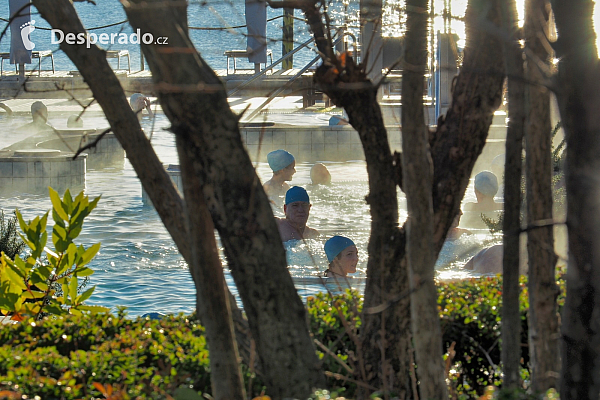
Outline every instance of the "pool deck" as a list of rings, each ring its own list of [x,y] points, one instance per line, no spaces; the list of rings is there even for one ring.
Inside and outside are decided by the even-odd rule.
[[[48,98],[91,97],[91,92],[78,71],[43,71],[38,75],[38,71],[27,71],[25,89],[19,82],[15,71],[5,71],[0,78],[0,99],[21,98]],[[254,81],[244,89],[245,93],[250,92],[258,96],[263,96],[287,83],[292,77],[299,73],[299,69],[269,71],[264,75]],[[155,95],[154,85],[152,81],[151,72],[147,70],[129,72],[125,70],[116,70],[115,73],[127,93],[141,92],[146,94]],[[234,73],[228,73],[224,70],[214,70],[225,84],[227,90],[229,91],[253,76],[253,71],[247,70],[238,70]],[[286,90],[286,94],[291,94],[309,90],[313,88],[313,71],[308,71],[297,78]]]

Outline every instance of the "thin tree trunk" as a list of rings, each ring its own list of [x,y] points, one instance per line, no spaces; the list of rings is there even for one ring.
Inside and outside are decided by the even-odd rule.
[[[434,278],[435,257],[433,247],[432,165],[428,140],[429,132],[425,122],[423,99],[423,83],[427,60],[427,48],[428,0],[408,0],[406,4],[407,12],[407,25],[404,56],[405,66],[402,79],[403,104],[402,111],[402,151],[403,188],[406,194],[408,217],[406,224],[406,253],[409,267],[412,333],[416,356],[419,396],[424,399],[448,399],[444,373],[442,337],[437,302],[437,294]]]
[[[210,282],[205,280],[208,276],[215,277],[216,281],[225,282],[218,257],[211,262],[199,263],[200,259],[216,252],[216,244],[214,240],[214,229],[204,222],[200,225],[194,225],[191,230],[193,236],[202,237],[202,247],[193,250],[198,251],[198,256],[192,256],[193,243],[189,240],[190,222],[186,215],[184,203],[140,127],[139,122],[129,105],[122,88],[107,61],[103,51],[93,45],[90,49],[79,45],[67,45],[63,43],[61,47],[79,69],[104,112],[114,133],[127,153],[129,159],[163,222],[189,266],[196,285],[197,312],[207,331],[207,340],[211,346],[211,368],[213,372],[213,397],[222,399],[231,398],[239,398],[244,394],[235,345],[231,328],[231,321],[223,320],[230,314],[224,285],[210,287]],[[33,3],[44,18],[55,28],[74,33],[85,32],[70,1],[52,1],[40,0]],[[218,314],[218,320],[211,313]],[[197,219],[190,224],[198,223]]]
[[[553,387],[557,387],[559,366],[559,327],[556,300],[559,291],[556,284],[555,269],[557,258],[554,252],[553,225],[538,228],[528,231],[527,238],[529,273],[529,346],[531,369],[531,388],[534,392],[543,393]],[[527,222],[529,226],[551,220],[553,203],[552,188],[552,164],[550,104],[550,90],[544,86],[531,84],[528,87],[528,110],[526,136],[527,156],[526,160],[527,178]],[[524,31],[528,57],[526,75],[528,82],[544,82],[545,76],[538,64],[550,67],[550,45],[547,39],[549,33],[550,5],[548,0],[529,0],[526,4],[526,15]]]
[[[184,140],[177,136],[176,142],[180,163],[187,217],[189,221],[193,263],[200,267],[191,269],[193,279],[197,288],[196,307],[198,314],[205,329],[208,346],[210,351],[211,385],[213,389],[212,397],[216,399],[245,399],[245,393],[236,344],[232,315],[229,302],[226,283],[214,233],[214,226],[201,190],[201,185],[197,178]]]
[[[458,212],[468,184],[473,167],[485,144],[494,113],[501,104],[502,96],[502,87],[505,75],[504,57],[501,51],[502,41],[496,34],[496,28],[501,25],[499,0],[469,0],[465,20],[467,39],[463,64],[455,81],[451,105],[444,118],[439,119],[436,131],[431,133],[430,141],[434,170],[432,190],[434,214],[434,249],[436,256],[442,248],[448,229]]]
[[[172,130],[184,143],[202,189],[210,213],[223,243],[231,272],[244,305],[270,394],[276,398],[309,396],[314,388],[325,387],[325,379],[308,332],[305,309],[295,289],[286,265],[285,254],[267,197],[242,143],[238,125],[238,117],[230,110],[223,84],[195,50],[184,28],[179,25],[169,1],[133,1],[125,9],[133,28],[152,33],[156,37],[169,37],[169,45],[141,45],[149,63],[162,108],[172,123]]]
[[[566,400],[597,399],[600,395],[600,305],[600,270],[600,182],[598,178],[600,171],[600,96],[600,73],[592,21],[593,5],[592,0],[553,0],[552,4],[559,37],[554,47],[558,60],[558,79],[557,98],[567,143],[566,157],[567,219],[569,250],[567,281],[567,294],[562,317],[562,331],[563,343],[562,356],[561,399]]]
[[[503,30],[508,34],[504,43],[504,50],[508,83],[508,113],[509,121],[506,140],[504,206],[503,239],[502,327],[501,334],[502,339],[501,356],[503,368],[503,387],[513,389],[518,388],[520,383],[521,333],[521,321],[519,307],[519,295],[520,291],[519,280],[519,249],[520,227],[522,161],[523,140],[525,121],[525,100],[523,54],[519,41],[517,9],[514,0],[505,0],[503,6]]]
[[[401,398],[410,397],[409,363],[410,325],[408,280],[404,250],[404,232],[398,228],[398,207],[394,164],[377,96],[378,87],[367,78],[365,70],[355,64],[349,56],[344,59],[335,56],[320,13],[315,0],[302,1],[280,1],[268,3],[273,7],[290,7],[299,8],[304,12],[320,52],[325,61],[316,71],[315,80],[336,105],[344,107],[349,117],[350,124],[356,129],[363,145],[369,179],[369,194],[367,198],[371,214],[371,234],[368,247],[369,255],[360,342],[358,357],[357,378],[368,384],[371,389],[360,388],[358,398],[364,398],[376,390],[381,390],[387,397],[392,390]]]

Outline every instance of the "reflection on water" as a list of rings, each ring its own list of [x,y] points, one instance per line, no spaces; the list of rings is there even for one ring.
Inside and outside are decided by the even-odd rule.
[[[87,219],[79,241],[86,246],[96,242],[102,242],[101,252],[90,265],[96,272],[91,278],[91,284],[98,285],[90,302],[111,307],[127,306],[130,314],[139,315],[148,312],[191,312],[195,306],[195,289],[186,265],[154,210],[142,205],[141,186],[129,162],[125,161],[123,168],[88,170],[85,191],[90,197],[103,196],[97,207]],[[366,167],[363,161],[338,163],[325,162],[333,178],[333,185],[326,187],[309,186],[310,164],[298,164],[292,183],[307,187],[313,205],[308,224],[322,233],[320,239],[286,243],[287,257],[291,274],[295,277],[298,290],[302,297],[326,290],[318,277],[327,267],[323,244],[327,238],[339,234],[352,238],[359,249],[358,278],[365,277],[370,220],[368,209],[364,199],[368,191]],[[22,194],[0,199],[0,208],[8,212],[18,207],[26,219],[31,219],[51,208],[48,196]],[[169,124],[163,114],[155,122],[152,142],[163,164],[178,163],[172,134],[164,130]],[[441,277],[463,277],[468,275],[459,269],[467,259],[459,258],[450,261],[440,272]],[[464,244],[453,243],[461,248],[443,250],[442,256],[464,251],[463,246],[476,245],[486,234],[475,235]],[[270,178],[271,172],[266,163],[259,163],[256,168],[263,182]],[[107,126],[103,117],[90,117],[83,119],[87,126]],[[404,197],[400,193],[399,198],[401,221],[406,218],[406,205]],[[226,280],[233,293],[237,293],[230,275],[226,271]],[[350,284],[360,289],[364,287],[364,279],[356,279]],[[144,120],[145,130],[151,129],[151,121]],[[335,291],[336,285],[329,282],[327,288]]]

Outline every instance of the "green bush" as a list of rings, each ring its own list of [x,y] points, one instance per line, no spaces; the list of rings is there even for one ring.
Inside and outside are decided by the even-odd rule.
[[[50,196],[53,206],[52,212],[55,223],[50,237],[54,247],[53,251],[46,246],[48,241],[47,222],[49,212],[26,223],[17,209],[16,215],[22,231],[21,239],[31,250],[27,257],[21,258],[17,253],[12,259],[5,253],[0,254],[0,314],[3,320],[9,318],[20,321],[29,318],[39,319],[48,314],[57,315],[106,312],[107,308],[87,305],[83,302],[91,297],[95,286],[79,294],[81,287],[78,277],[86,279],[95,272],[86,266],[100,250],[100,243],[95,244],[86,249],[81,245],[77,246],[73,241],[79,236],[85,219],[98,203],[99,197],[91,201],[82,191],[74,198],[66,191],[63,200],[54,189],[49,188]]]
[[[117,316],[100,315],[67,316],[7,326],[0,328],[0,391],[7,390],[31,397],[75,399],[97,397],[109,388],[122,392],[122,398],[165,399],[179,388],[191,388],[198,393],[210,393],[209,359],[202,327],[190,317],[168,316],[158,321],[142,319],[127,319],[121,311]],[[483,394],[487,386],[500,384],[501,277],[490,277],[438,284],[438,288],[443,344],[446,351],[454,342],[454,355],[446,355],[450,369],[450,383],[458,398],[467,398]],[[333,393],[353,398],[356,388],[351,371],[357,369],[357,337],[361,326],[360,315],[363,300],[355,291],[340,295],[320,294],[307,300],[310,329],[315,339],[328,350],[317,347]],[[522,279],[521,313],[522,329],[522,365],[524,376],[528,375],[527,318],[527,295],[526,280]],[[252,377],[253,393],[260,393],[263,383]],[[246,382],[251,378],[248,369],[242,365]],[[564,295],[564,279],[558,281]],[[559,307],[565,302],[562,294],[559,298]]]
[[[208,354],[202,328],[198,323],[183,316],[168,316],[160,320],[138,319],[127,319],[122,312],[115,316],[98,315],[68,316],[34,322],[4,326],[0,331],[0,390],[11,390],[31,397],[38,396],[44,399],[75,399],[101,397],[98,385],[124,391],[125,397],[164,398],[182,385],[204,392],[210,392],[210,382]]]

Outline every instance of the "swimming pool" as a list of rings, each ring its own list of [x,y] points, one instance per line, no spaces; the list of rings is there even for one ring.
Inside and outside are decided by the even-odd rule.
[[[141,186],[129,162],[125,160],[122,166],[87,171],[86,192],[91,197],[102,195],[99,205],[88,218],[80,238],[82,244],[103,243],[100,252],[90,266],[96,271],[90,282],[98,287],[89,302],[111,307],[126,306],[131,315],[139,315],[150,311],[168,313],[193,311],[195,307],[195,289],[186,265],[153,208],[142,205]],[[359,251],[359,261],[356,276],[364,278],[367,260],[367,248],[370,226],[370,216],[364,199],[368,192],[366,165],[364,161],[332,162],[324,161],[333,176],[333,185],[325,187],[310,187],[309,171],[312,164],[302,163],[296,166],[297,172],[291,184],[307,187],[313,205],[308,225],[321,231],[321,238],[303,243],[286,242],[289,268],[302,298],[326,289],[316,276],[327,268],[325,255],[322,247],[325,240],[338,233],[354,239]],[[470,247],[476,247],[490,235],[483,232],[444,249],[441,257],[448,265],[440,269],[439,276],[444,279],[465,277],[470,274],[459,269],[473,251]],[[48,196],[23,194],[0,198],[0,207],[7,213],[18,207],[27,220],[39,215],[52,207]],[[164,115],[159,115],[154,123],[152,143],[163,164],[177,164],[177,157],[173,135],[165,130],[170,125]],[[108,126],[102,116],[84,118],[85,128]],[[258,163],[256,167],[258,175],[265,182],[272,173],[266,163]],[[12,122],[0,121],[6,133],[11,131],[25,120],[16,118]],[[400,220],[406,219],[406,202],[403,194],[399,194]],[[61,126],[67,115],[49,118],[52,125]],[[226,271],[225,277],[233,293],[237,293],[231,277]],[[142,124],[148,133],[152,128],[152,121],[144,119]],[[281,215],[282,211],[275,208],[274,213]],[[363,286],[359,279],[357,283],[359,289]],[[472,195],[467,200],[475,200]]]

